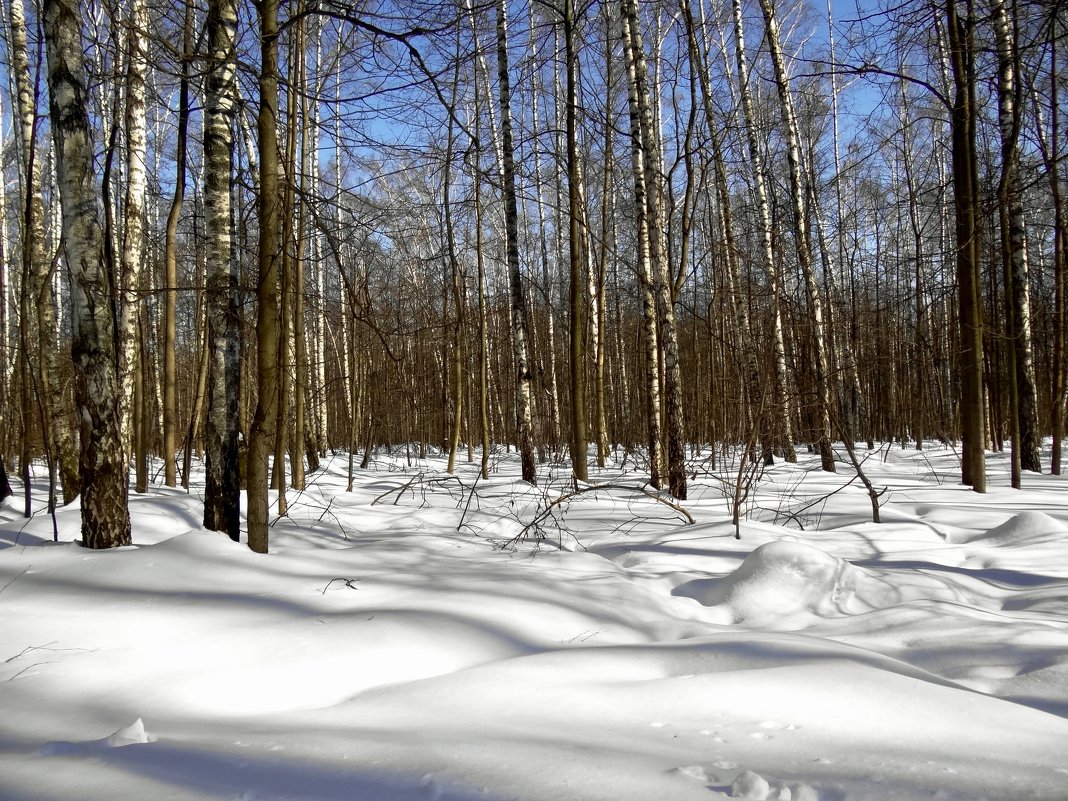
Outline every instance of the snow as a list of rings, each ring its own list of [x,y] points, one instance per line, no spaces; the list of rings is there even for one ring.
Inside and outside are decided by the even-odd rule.
[[[77,546],[78,508],[58,511],[59,543],[45,512],[26,522],[11,499],[0,510],[0,798],[5,801],[162,799],[248,801],[595,801],[693,801],[720,798],[838,801],[861,799],[1068,799],[1068,481],[1027,474],[1023,491],[1010,490],[1003,456],[990,454],[991,492],[981,497],[956,483],[957,460],[949,450],[885,450],[869,453],[865,468],[883,494],[882,525],[871,524],[867,496],[843,462],[837,475],[823,474],[811,458],[767,470],[751,490],[737,540],[723,488],[734,484],[729,459],[721,473],[699,470],[684,515],[640,492],[641,476],[616,467],[593,472],[585,491],[550,505],[575,489],[563,468],[544,466],[540,488],[523,486],[514,455],[497,454],[489,481],[465,462],[451,479],[440,460],[381,455],[346,494],[345,456],[331,458],[303,492],[289,492],[290,516],[273,524],[269,556],[199,528],[202,486],[130,496],[135,546],[98,553]]]

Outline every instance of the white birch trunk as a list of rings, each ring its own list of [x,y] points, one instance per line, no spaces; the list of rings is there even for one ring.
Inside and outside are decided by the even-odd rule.
[[[1019,464],[1024,471],[1040,472],[1037,394],[1035,383],[1027,242],[1022,193],[1020,185],[1018,143],[1020,132],[1020,115],[1016,70],[1016,49],[1012,27],[1004,0],[992,0],[993,23],[998,61],[998,97],[999,127],[1002,149],[1002,174],[999,190],[1007,224],[1002,232],[1003,246],[1008,263],[1006,287],[1010,345],[1014,352],[1011,362],[1015,372],[1016,412],[1019,430]]]
[[[767,30],[767,39],[774,69],[785,130],[797,253],[808,299],[815,364],[817,443],[821,458],[822,470],[835,473],[835,468],[831,443],[831,429],[829,415],[829,366],[824,330],[822,305],[813,267],[805,214],[803,189],[804,181],[799,138],[799,130],[795,113],[772,0],[759,0]]]
[[[762,247],[761,262],[768,284],[772,306],[772,326],[771,347],[775,378],[773,392],[775,415],[782,437],[781,443],[785,461],[796,462],[787,392],[787,369],[779,287],[779,278],[774,257],[771,215],[761,159],[747,63],[741,0],[732,0],[738,79],[754,192],[760,223],[760,235]]]
[[[632,21],[624,0],[621,16],[623,42],[627,72],[628,99],[630,122],[632,167],[634,186],[634,208],[638,247],[637,261],[643,316],[647,398],[647,433],[648,439],[650,483],[655,488],[661,487],[665,471],[662,430],[661,384],[659,378],[659,349],[657,339],[657,311],[655,289],[655,276],[652,262],[650,242],[651,238],[648,212],[645,158],[641,128],[641,114],[638,97],[637,62],[631,32]]]
[[[146,85],[147,63],[144,47],[148,29],[147,0],[132,0],[126,35],[127,49],[126,91],[124,121],[127,142],[126,159],[126,182],[120,276],[121,295],[120,306],[120,373],[122,384],[123,441],[129,446],[131,411],[134,390],[135,364],[139,357],[140,346],[137,327],[141,304],[140,295],[146,209],[146,160],[147,138],[146,113]]]
[[[532,438],[532,383],[526,303],[519,258],[517,198],[511,116],[511,97],[507,43],[507,0],[498,0],[496,6],[497,24],[497,52],[503,169],[507,242],[507,255],[512,318],[512,335],[516,374],[516,415],[517,439],[522,461],[522,479],[533,484],[536,480]]]

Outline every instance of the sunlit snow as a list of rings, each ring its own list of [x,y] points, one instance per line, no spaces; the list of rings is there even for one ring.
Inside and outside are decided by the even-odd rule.
[[[6,801],[238,800],[249,801],[694,801],[727,797],[799,801],[1068,799],[1068,481],[1026,474],[1024,492],[1009,490],[1003,455],[990,455],[991,490],[982,497],[961,486],[951,450],[859,452],[882,497],[882,525],[871,524],[868,497],[844,460],[837,475],[823,474],[811,457],[769,469],[752,488],[737,540],[723,489],[733,487],[737,467],[720,454],[721,474],[696,458],[686,516],[641,492],[642,474],[618,468],[590,471],[594,488],[549,506],[575,489],[563,467],[544,465],[537,490],[520,483],[514,454],[495,454],[489,481],[466,461],[448,478],[443,459],[380,453],[347,494],[344,455],[331,458],[303,492],[289,491],[289,517],[273,523],[266,557],[200,528],[202,479],[196,475],[191,493],[159,487],[130,499],[135,546],[101,553],[78,547],[78,509],[58,511],[59,544],[45,512],[26,522],[15,498],[0,508],[0,799]]]

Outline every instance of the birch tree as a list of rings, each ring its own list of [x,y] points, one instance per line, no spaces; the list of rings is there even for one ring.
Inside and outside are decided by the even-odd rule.
[[[506,230],[506,249],[512,317],[512,337],[516,374],[516,426],[518,445],[522,462],[522,479],[530,483],[536,483],[536,473],[532,435],[532,382],[526,300],[520,267],[518,233],[518,214],[511,107],[511,95],[507,35],[507,0],[496,0],[496,32],[499,100]]]
[[[42,170],[37,163],[37,109],[38,87],[31,74],[24,3],[20,0],[11,0],[8,47],[16,99],[15,131],[22,177],[23,201],[20,215],[22,236],[22,282],[20,323],[25,334],[22,357],[25,375],[36,388],[48,446],[51,483],[58,463],[64,503],[69,503],[80,493],[81,480],[78,471],[75,444],[61,392],[57,367],[55,307],[52,279],[54,265],[45,250],[45,221],[42,186]],[[24,402],[24,412],[37,417],[32,403]],[[31,339],[37,355],[35,368],[30,362]],[[34,392],[27,382],[22,390],[28,399]]]
[[[1019,159],[1019,143],[1021,127],[1021,109],[1014,30],[1004,0],[992,0],[992,16],[998,64],[998,119],[1001,144],[1001,174],[998,187],[1002,258],[1005,279],[1007,332],[1009,339],[1008,353],[1010,366],[1009,387],[1012,402],[1013,454],[1012,458],[1013,486],[1020,486],[1019,469],[1040,473],[1037,397],[1034,373],[1028,255]]]
[[[772,388],[773,414],[785,460],[796,463],[787,393],[787,366],[779,287],[780,283],[774,255],[772,222],[763,166],[757,134],[756,121],[749,78],[741,0],[733,0],[732,5],[735,39],[736,65],[748,156],[758,214],[761,249],[761,263],[770,291],[771,307],[771,354],[774,373],[774,384]],[[764,454],[766,462],[772,458],[769,452]]]
[[[231,186],[233,171],[233,135],[236,110],[236,51],[237,4],[235,0],[209,0],[207,22],[209,58],[206,92],[204,157],[205,161],[204,194],[207,235],[207,312],[209,358],[204,527],[227,533],[233,541],[238,541],[240,530],[240,484],[238,466],[238,436],[240,377],[240,323],[237,304],[238,278],[231,240]]]
[[[821,459],[821,466],[824,471],[835,472],[834,456],[831,447],[829,373],[830,369],[824,332],[822,304],[813,266],[810,239],[806,223],[803,166],[801,159],[799,130],[782,50],[773,0],[760,0],[760,6],[764,17],[768,44],[774,70],[786,140],[790,191],[796,252],[805,287],[809,310],[815,373],[815,410],[817,445]]]
[[[145,42],[148,28],[147,0],[132,0],[126,28],[126,50],[125,101],[123,127],[127,138],[123,226],[120,261],[120,336],[119,373],[122,382],[123,430],[128,431],[134,393],[135,369],[139,360],[140,340],[138,325],[141,302],[140,295],[145,231],[146,163],[147,134],[146,117],[146,81],[147,65]],[[125,434],[123,442],[129,442],[129,435]]]
[[[121,384],[117,369],[116,337],[118,322],[114,315],[113,276],[108,276],[103,257],[103,236],[99,208],[100,195],[94,179],[92,130],[88,112],[88,97],[81,37],[81,7],[70,0],[43,0],[43,18],[48,67],[51,126],[56,153],[56,173],[61,197],[65,255],[71,279],[72,354],[76,372],[75,396],[82,425],[80,467],[83,482],[81,535],[84,546],[91,548],[109,548],[132,543],[127,501],[128,475],[122,439]]]

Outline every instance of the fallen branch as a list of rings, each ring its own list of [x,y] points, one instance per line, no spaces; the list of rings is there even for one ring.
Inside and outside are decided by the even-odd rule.
[[[352,578],[338,577],[330,580],[323,589],[321,594],[325,595],[325,593],[334,582],[342,582],[347,587],[354,590],[360,589],[354,585],[360,579]]]
[[[505,547],[511,546],[525,538],[530,530],[538,527],[542,521],[554,513],[555,509],[563,504],[586,494],[603,490],[622,489],[631,491],[645,496],[670,508],[684,518],[687,524],[695,524],[695,520],[689,512],[680,505],[663,497],[660,493],[649,490],[647,485],[632,485],[613,482],[603,483],[585,486],[559,496],[553,500],[529,522],[524,526],[517,535],[505,543]]]

